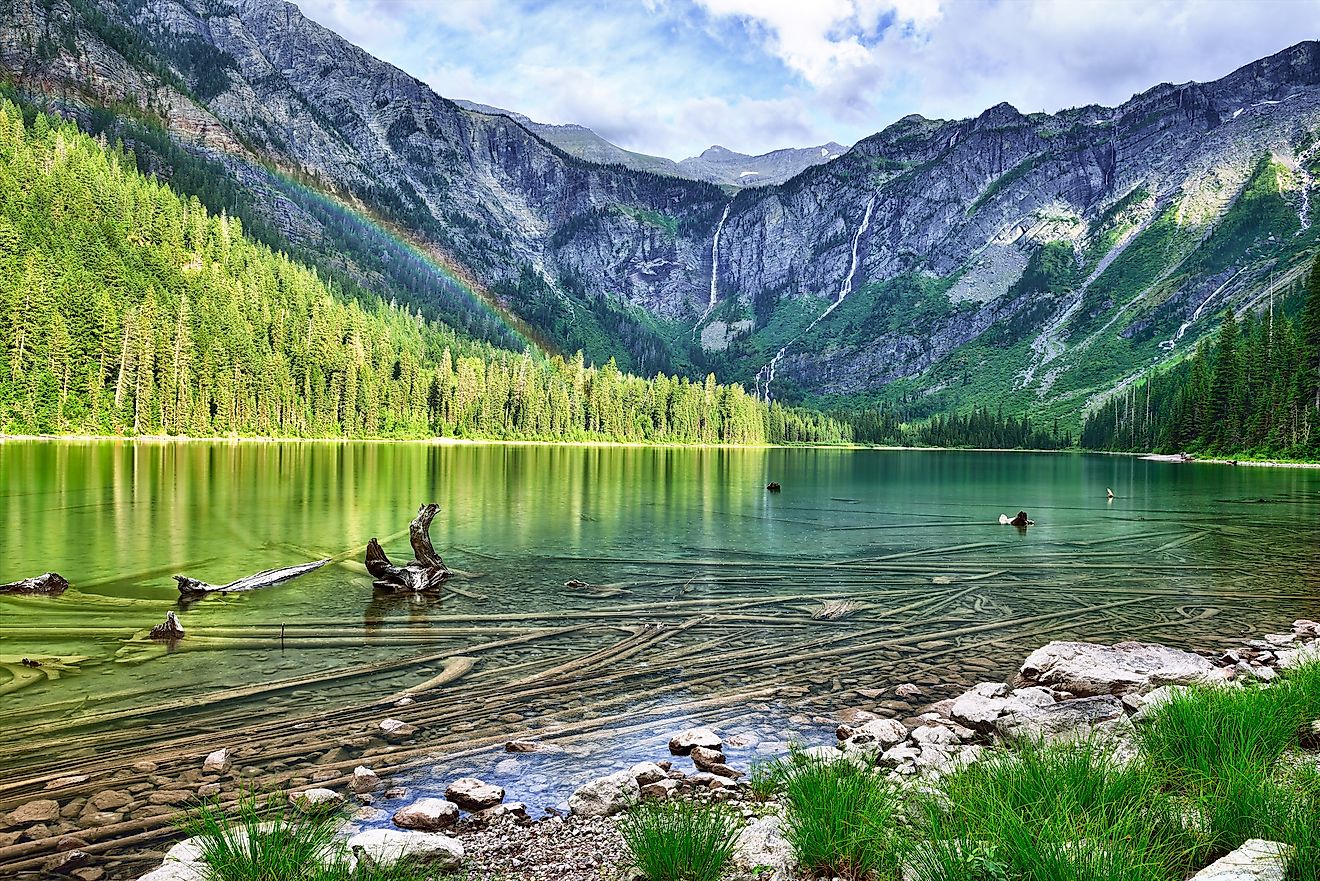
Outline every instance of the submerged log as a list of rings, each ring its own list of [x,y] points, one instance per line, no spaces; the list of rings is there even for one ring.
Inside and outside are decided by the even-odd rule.
[[[168,611],[164,622],[153,627],[150,632],[150,638],[154,640],[167,640],[171,641],[183,639],[185,632],[174,611]]]
[[[374,579],[374,588],[389,591],[431,592],[439,590],[441,583],[452,574],[432,545],[429,533],[430,526],[439,509],[436,503],[421,505],[409,528],[410,539],[415,559],[403,566],[395,566],[384,552],[377,539],[373,537],[368,544],[365,556],[365,566]]]
[[[58,596],[70,587],[69,582],[59,574],[52,572],[48,572],[41,575],[11,583],[0,585],[0,594]]]
[[[781,485],[777,482],[771,482],[766,487],[767,491],[772,492],[781,492]]]
[[[312,562],[278,569],[267,570],[223,585],[214,585],[189,577],[181,575],[172,576],[178,583],[180,593],[188,597],[214,593],[224,593],[243,592],[273,586],[315,570],[330,562],[328,558]]]

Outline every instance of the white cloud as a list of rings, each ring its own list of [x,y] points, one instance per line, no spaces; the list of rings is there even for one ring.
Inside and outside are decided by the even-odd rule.
[[[604,3],[588,0],[302,0],[307,14],[426,81],[442,94],[504,106],[545,122],[585,124],[625,147],[681,158],[714,143],[749,152],[835,140],[852,143],[910,112],[936,117],[968,117],[1004,100],[1028,112],[1091,103],[1114,104],[1159,82],[1212,79],[1313,34],[1298,33],[1298,23],[1320,20],[1320,0],[761,0],[644,0]]]

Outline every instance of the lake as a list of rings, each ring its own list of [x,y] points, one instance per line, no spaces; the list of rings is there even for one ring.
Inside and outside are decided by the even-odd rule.
[[[0,442],[0,583],[54,569],[74,585],[62,598],[0,597],[0,709],[6,717],[0,777],[49,773],[251,742],[250,774],[294,776],[308,759],[343,765],[387,715],[416,724],[417,736],[385,753],[417,790],[470,771],[495,779],[534,809],[560,802],[573,785],[603,770],[662,756],[669,731],[700,722],[742,735],[735,765],[782,752],[793,739],[826,742],[834,714],[852,706],[903,714],[976,681],[1009,676],[1028,652],[1053,638],[1140,639],[1213,650],[1320,615],[1320,470],[1155,462],[1105,455],[817,449],[709,449],[300,442],[152,442],[68,440]],[[431,531],[435,546],[460,575],[440,598],[375,594],[360,561],[367,539],[378,535],[396,563],[410,558],[406,529],[419,503],[442,506]],[[172,573],[216,583],[321,557],[337,562],[280,587],[181,605]],[[188,634],[172,651],[144,637],[172,609]],[[556,746],[544,752],[506,756],[505,741],[531,737]],[[892,688],[914,682],[926,693],[911,704],[896,700]],[[1037,522],[1023,532],[997,521],[1022,509]],[[447,669],[453,681],[414,695],[404,693]],[[821,621],[827,603],[842,603],[846,617]],[[24,656],[44,659],[36,672],[18,663]]]

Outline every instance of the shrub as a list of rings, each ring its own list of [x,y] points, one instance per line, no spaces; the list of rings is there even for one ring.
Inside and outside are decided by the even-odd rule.
[[[637,866],[649,881],[714,881],[722,875],[732,858],[741,821],[739,817],[722,804],[701,804],[683,800],[642,802],[619,825],[620,833]]]
[[[874,770],[862,767],[847,758],[823,758],[794,753],[783,769],[782,789],[786,805],[785,832],[801,870],[811,875],[859,879],[894,870],[898,861],[897,838],[893,829],[897,802],[893,786]]]

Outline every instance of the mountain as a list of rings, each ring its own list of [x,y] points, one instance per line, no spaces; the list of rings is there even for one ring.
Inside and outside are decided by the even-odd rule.
[[[1317,238],[1310,205],[1320,116],[1320,45],[1305,42],[1208,83],[1160,84],[1119,105],[1025,114],[1004,103],[964,121],[905,117],[832,160],[780,182],[728,192],[713,184],[584,160],[509,117],[466,110],[276,0],[10,0],[0,31],[0,64],[20,92],[95,129],[111,107],[112,127],[167,179],[179,166],[140,131],[164,129],[176,151],[206,161],[206,178],[308,256],[399,297],[440,299],[425,282],[409,290],[385,269],[396,264],[357,247],[343,234],[328,244],[320,204],[289,183],[367,216],[437,257],[541,345],[642,371],[714,372],[781,400],[894,402],[915,416],[985,404],[1073,419],[1152,367],[1181,358],[1223,311],[1286,301]]]
[[[689,177],[730,186],[745,187],[783,183],[808,168],[839,158],[848,148],[833,142],[827,144],[805,148],[786,148],[755,156],[738,153],[717,145],[707,149],[700,156],[685,159],[676,164]]]
[[[717,145],[709,148],[700,155],[679,161],[630,151],[613,144],[589,128],[575,124],[555,125],[537,122],[522,114],[466,100],[454,100],[456,105],[475,112],[509,117],[568,154],[594,163],[623,166],[630,169],[708,182],[736,188],[781,183],[810,167],[838,158],[848,148],[833,142],[813,147],[780,149],[759,155],[740,154]]]

